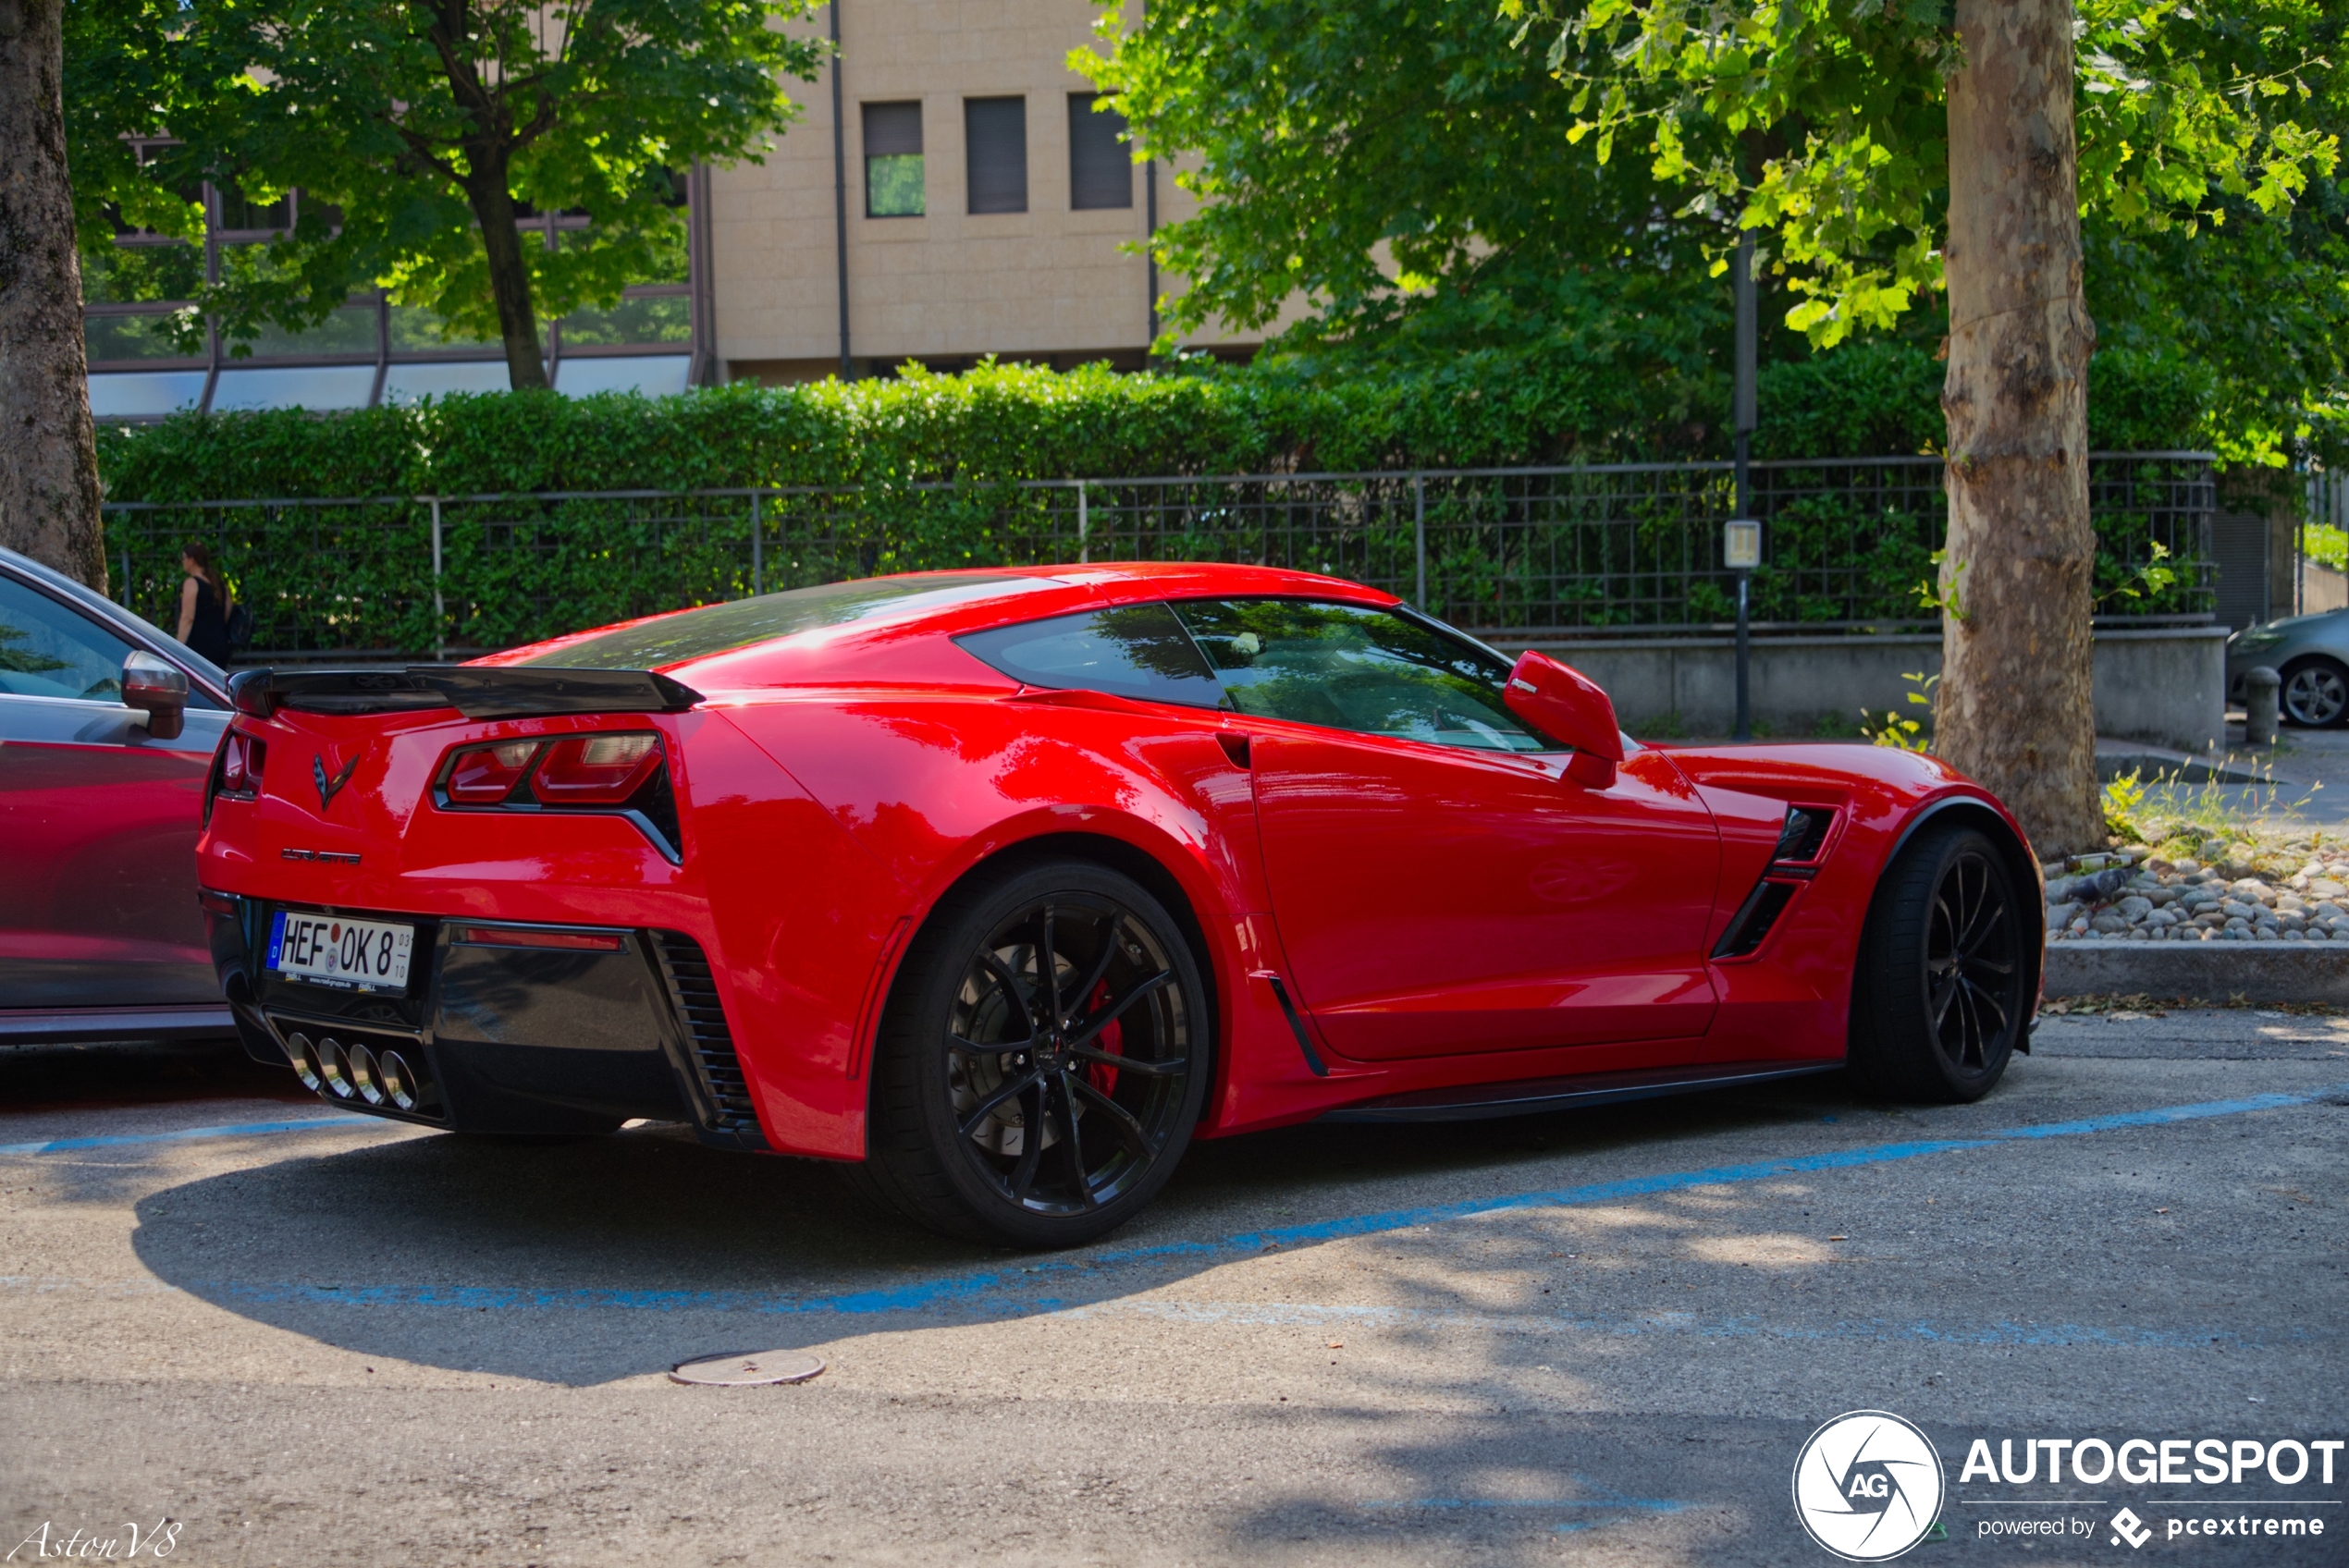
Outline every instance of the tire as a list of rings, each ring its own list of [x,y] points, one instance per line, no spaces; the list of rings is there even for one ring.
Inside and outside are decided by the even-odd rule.
[[[1927,826],[1900,851],[1880,879],[1861,941],[1853,995],[1849,1065],[1858,1087],[1878,1097],[1928,1103],[1977,1101],[2000,1079],[2027,1020],[2026,913],[1999,848],[1983,832],[1964,826]]]
[[[1071,1247],[1095,1240],[1135,1216],[1162,1187],[1187,1145],[1209,1084],[1213,1014],[1192,952],[1178,925],[1151,893],[1129,877],[1089,862],[1053,861],[1022,866],[956,890],[931,914],[893,986],[876,1041],[867,1158],[855,1181],[867,1193],[922,1226],[958,1239],[1032,1250]],[[1039,951],[1052,953],[1051,999],[1046,1001]]]
[[[2349,670],[2332,659],[2318,656],[2295,660],[2281,671],[2280,717],[2283,722],[2299,727],[2316,729],[2335,728],[2349,720]]]

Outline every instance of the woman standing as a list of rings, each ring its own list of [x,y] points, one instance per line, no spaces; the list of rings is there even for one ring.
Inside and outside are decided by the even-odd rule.
[[[181,592],[177,634],[179,641],[216,665],[227,666],[231,653],[228,623],[231,602],[229,592],[219,571],[213,566],[207,545],[195,542],[183,547],[179,564],[185,577]]]

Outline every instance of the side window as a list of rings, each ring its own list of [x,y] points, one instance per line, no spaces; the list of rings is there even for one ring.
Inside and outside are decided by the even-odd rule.
[[[1555,748],[1509,713],[1502,698],[1508,667],[1479,648],[1391,611],[1347,605],[1282,599],[1185,601],[1175,607],[1216,671],[1235,707],[1243,713],[1474,749],[1529,753]]]
[[[1200,652],[1172,609],[1162,604],[1145,604],[1058,617],[958,637],[955,643],[1002,674],[1035,687],[1100,691],[1138,699],[1206,707],[1222,705],[1224,693]]]
[[[118,701],[120,669],[132,644],[77,612],[13,578],[0,574],[0,693]]]

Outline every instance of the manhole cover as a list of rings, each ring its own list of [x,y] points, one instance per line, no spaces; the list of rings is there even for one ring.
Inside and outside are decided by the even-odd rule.
[[[682,1363],[671,1369],[670,1378],[679,1383],[721,1386],[743,1386],[797,1383],[813,1378],[825,1369],[825,1364],[819,1357],[799,1351],[776,1350],[754,1353],[733,1353],[700,1357]]]

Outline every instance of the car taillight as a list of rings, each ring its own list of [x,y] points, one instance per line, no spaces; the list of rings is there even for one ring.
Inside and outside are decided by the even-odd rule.
[[[254,798],[260,790],[266,750],[264,741],[232,729],[225,738],[219,793],[225,796],[245,799]]]
[[[672,864],[683,864],[682,837],[675,796],[670,782],[662,737],[654,731],[571,734],[463,746],[446,754],[438,770],[433,797],[440,808],[520,814],[546,813],[624,815]]]
[[[451,760],[445,787],[449,801],[466,804],[494,804],[505,801],[523,777],[540,746],[535,741],[514,741],[459,751]]]
[[[553,741],[532,778],[532,790],[546,805],[621,805],[629,801],[660,766],[664,757],[658,735],[650,732],[575,736]]]

